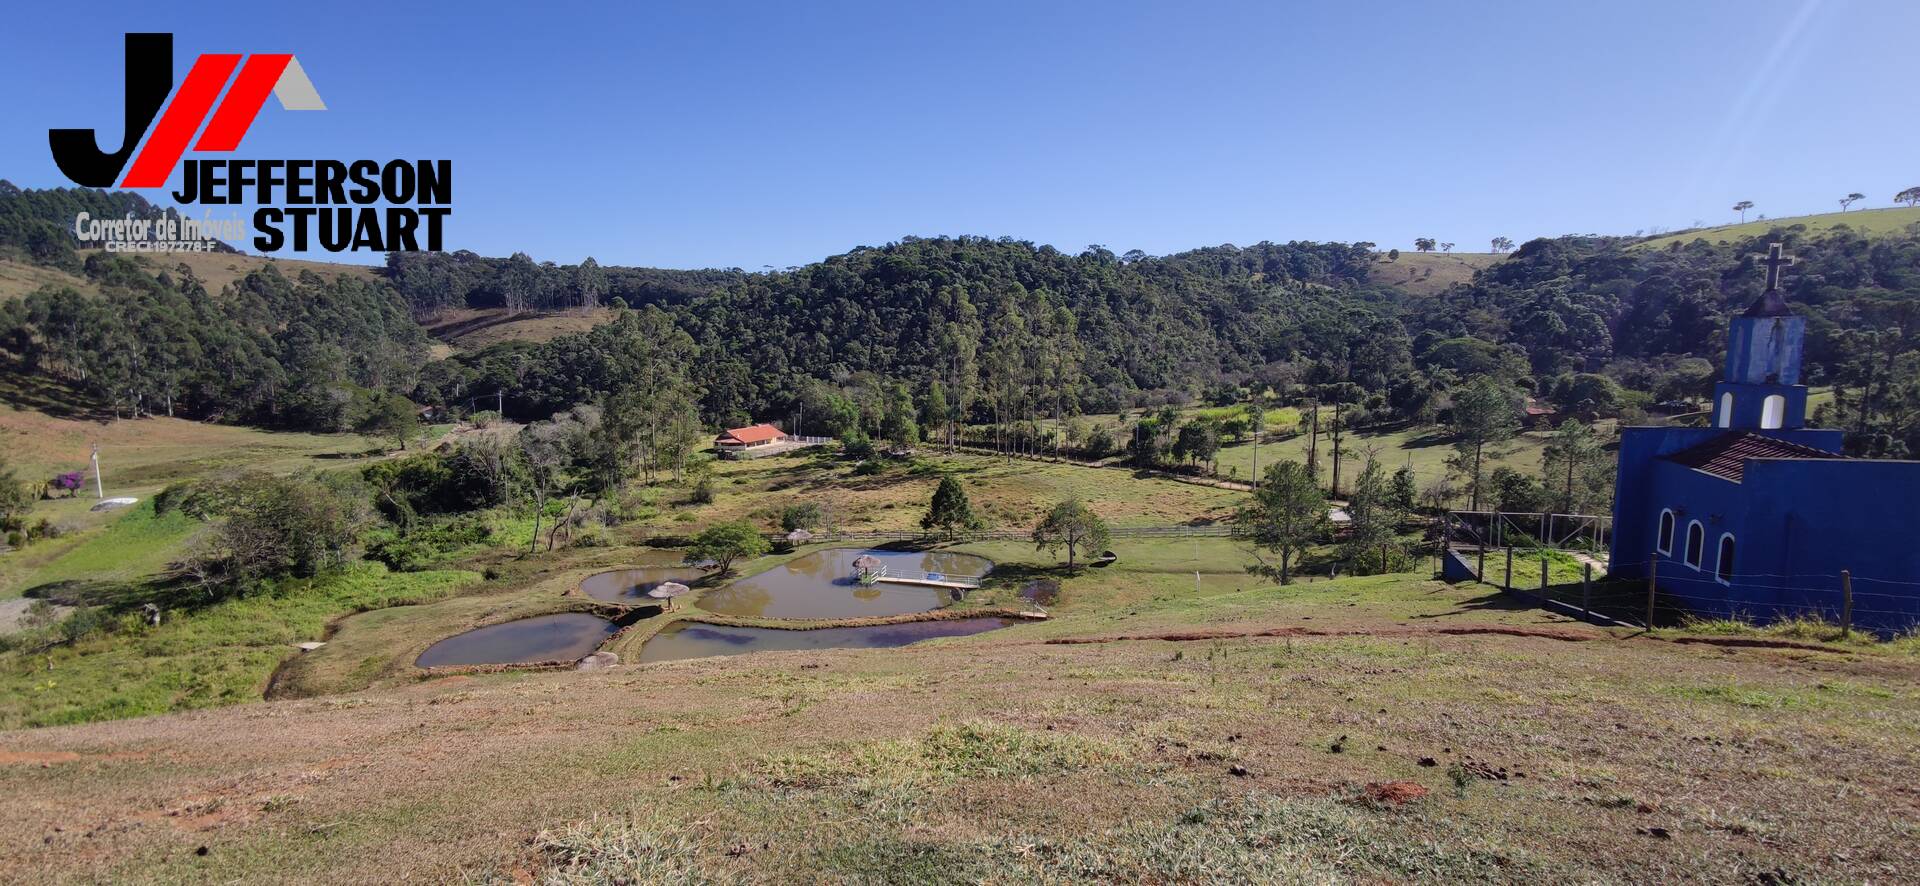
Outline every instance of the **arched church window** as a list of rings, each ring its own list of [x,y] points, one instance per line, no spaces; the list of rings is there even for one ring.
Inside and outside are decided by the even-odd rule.
[[[1734,568],[1735,540],[1731,534],[1723,534],[1719,542],[1719,546],[1715,574],[1715,579],[1724,584],[1730,584]]]
[[[1717,419],[1718,426],[1722,428],[1730,428],[1732,417],[1733,395],[1729,392],[1721,395]]]
[[[1704,527],[1699,521],[1694,521],[1689,524],[1686,542],[1685,558],[1687,565],[1697,570],[1701,568],[1704,543]]]
[[[1671,556],[1673,549],[1673,543],[1675,528],[1675,513],[1670,509],[1664,509],[1660,516],[1656,548],[1660,554]]]
[[[1763,407],[1760,425],[1761,429],[1778,429],[1784,426],[1784,411],[1786,403],[1784,396],[1775,394],[1766,396],[1763,401]]]

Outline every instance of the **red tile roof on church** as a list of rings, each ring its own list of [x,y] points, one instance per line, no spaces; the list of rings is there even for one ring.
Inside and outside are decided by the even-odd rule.
[[[716,444],[751,445],[771,441],[786,436],[776,425],[762,423],[740,428],[730,429],[719,435],[715,439]]]
[[[1846,456],[1751,433],[1730,433],[1667,456],[1667,460],[1739,483],[1743,480],[1745,459],[1840,459]]]

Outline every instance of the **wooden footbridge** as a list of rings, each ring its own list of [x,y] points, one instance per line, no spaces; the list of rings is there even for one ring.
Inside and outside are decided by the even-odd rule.
[[[893,571],[884,565],[874,570],[862,573],[860,577],[863,584],[886,583],[966,590],[978,589],[985,575],[958,575],[943,573],[928,573],[905,571]]]

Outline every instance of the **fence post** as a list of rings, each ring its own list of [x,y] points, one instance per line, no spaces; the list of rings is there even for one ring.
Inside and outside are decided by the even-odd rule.
[[[1476,575],[1477,581],[1486,582],[1484,572],[1486,548],[1484,541],[1478,548]]]
[[[1852,609],[1852,587],[1850,570],[1844,569],[1840,573],[1842,596],[1842,602],[1841,635],[1843,639],[1850,636]]]
[[[1540,584],[1540,589],[1544,597],[1548,587],[1549,561],[1547,551],[1542,548],[1540,560],[1541,569]]]
[[[1589,617],[1593,616],[1590,606],[1590,599],[1592,572],[1592,562],[1583,562],[1582,593],[1582,610]]]
[[[1503,584],[1503,588],[1507,590],[1512,590],[1512,577],[1513,549],[1507,546],[1505,561],[1505,578]]]
[[[1649,563],[1649,572],[1647,584],[1647,594],[1645,624],[1648,631],[1653,629],[1653,623],[1657,577],[1657,569],[1658,557],[1652,557]]]

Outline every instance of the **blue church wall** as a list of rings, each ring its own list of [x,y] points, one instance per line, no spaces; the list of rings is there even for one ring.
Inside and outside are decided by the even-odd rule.
[[[1749,459],[1740,484],[1659,457],[1718,435],[1708,429],[1628,429],[1622,443],[1623,474],[1639,481],[1618,489],[1610,577],[1644,580],[1648,561],[1658,560],[1658,586],[1673,602],[1702,617],[1766,621],[1805,615],[1837,620],[1843,603],[1839,575],[1844,568],[1854,576],[1854,625],[1887,633],[1902,631],[1920,619],[1920,555],[1920,462],[1799,459]],[[1831,452],[1838,448],[1840,431],[1766,433]],[[1725,584],[1716,579],[1721,536],[1734,537],[1733,573]],[[1686,559],[1688,527],[1698,520],[1703,534],[1699,567]],[[1675,513],[1672,547],[1664,555],[1657,548],[1662,510]],[[1638,467],[1629,474],[1624,467],[1630,457]]]
[[[1698,490],[1702,496],[1711,496],[1723,488],[1737,495],[1740,485],[1660,459],[1721,436],[1727,431],[1712,428],[1638,427],[1622,429],[1615,496],[1609,575],[1616,578],[1645,578],[1647,561],[1654,555],[1654,541],[1661,509],[1685,502],[1675,502],[1664,490],[1671,488]],[[1795,429],[1751,432],[1831,452],[1840,452],[1843,434],[1836,430]],[[1679,487],[1666,487],[1664,478],[1671,476]],[[1727,513],[1731,508],[1723,504],[1716,513]]]
[[[1763,618],[1787,617],[1817,609],[1833,620],[1842,606],[1840,572],[1847,569],[1853,577],[1854,624],[1888,633],[1904,630],[1920,618],[1920,550],[1920,462],[1884,460],[1748,461],[1744,484],[1750,496],[1749,524],[1758,544],[1737,546],[1736,592],[1754,614]]]

